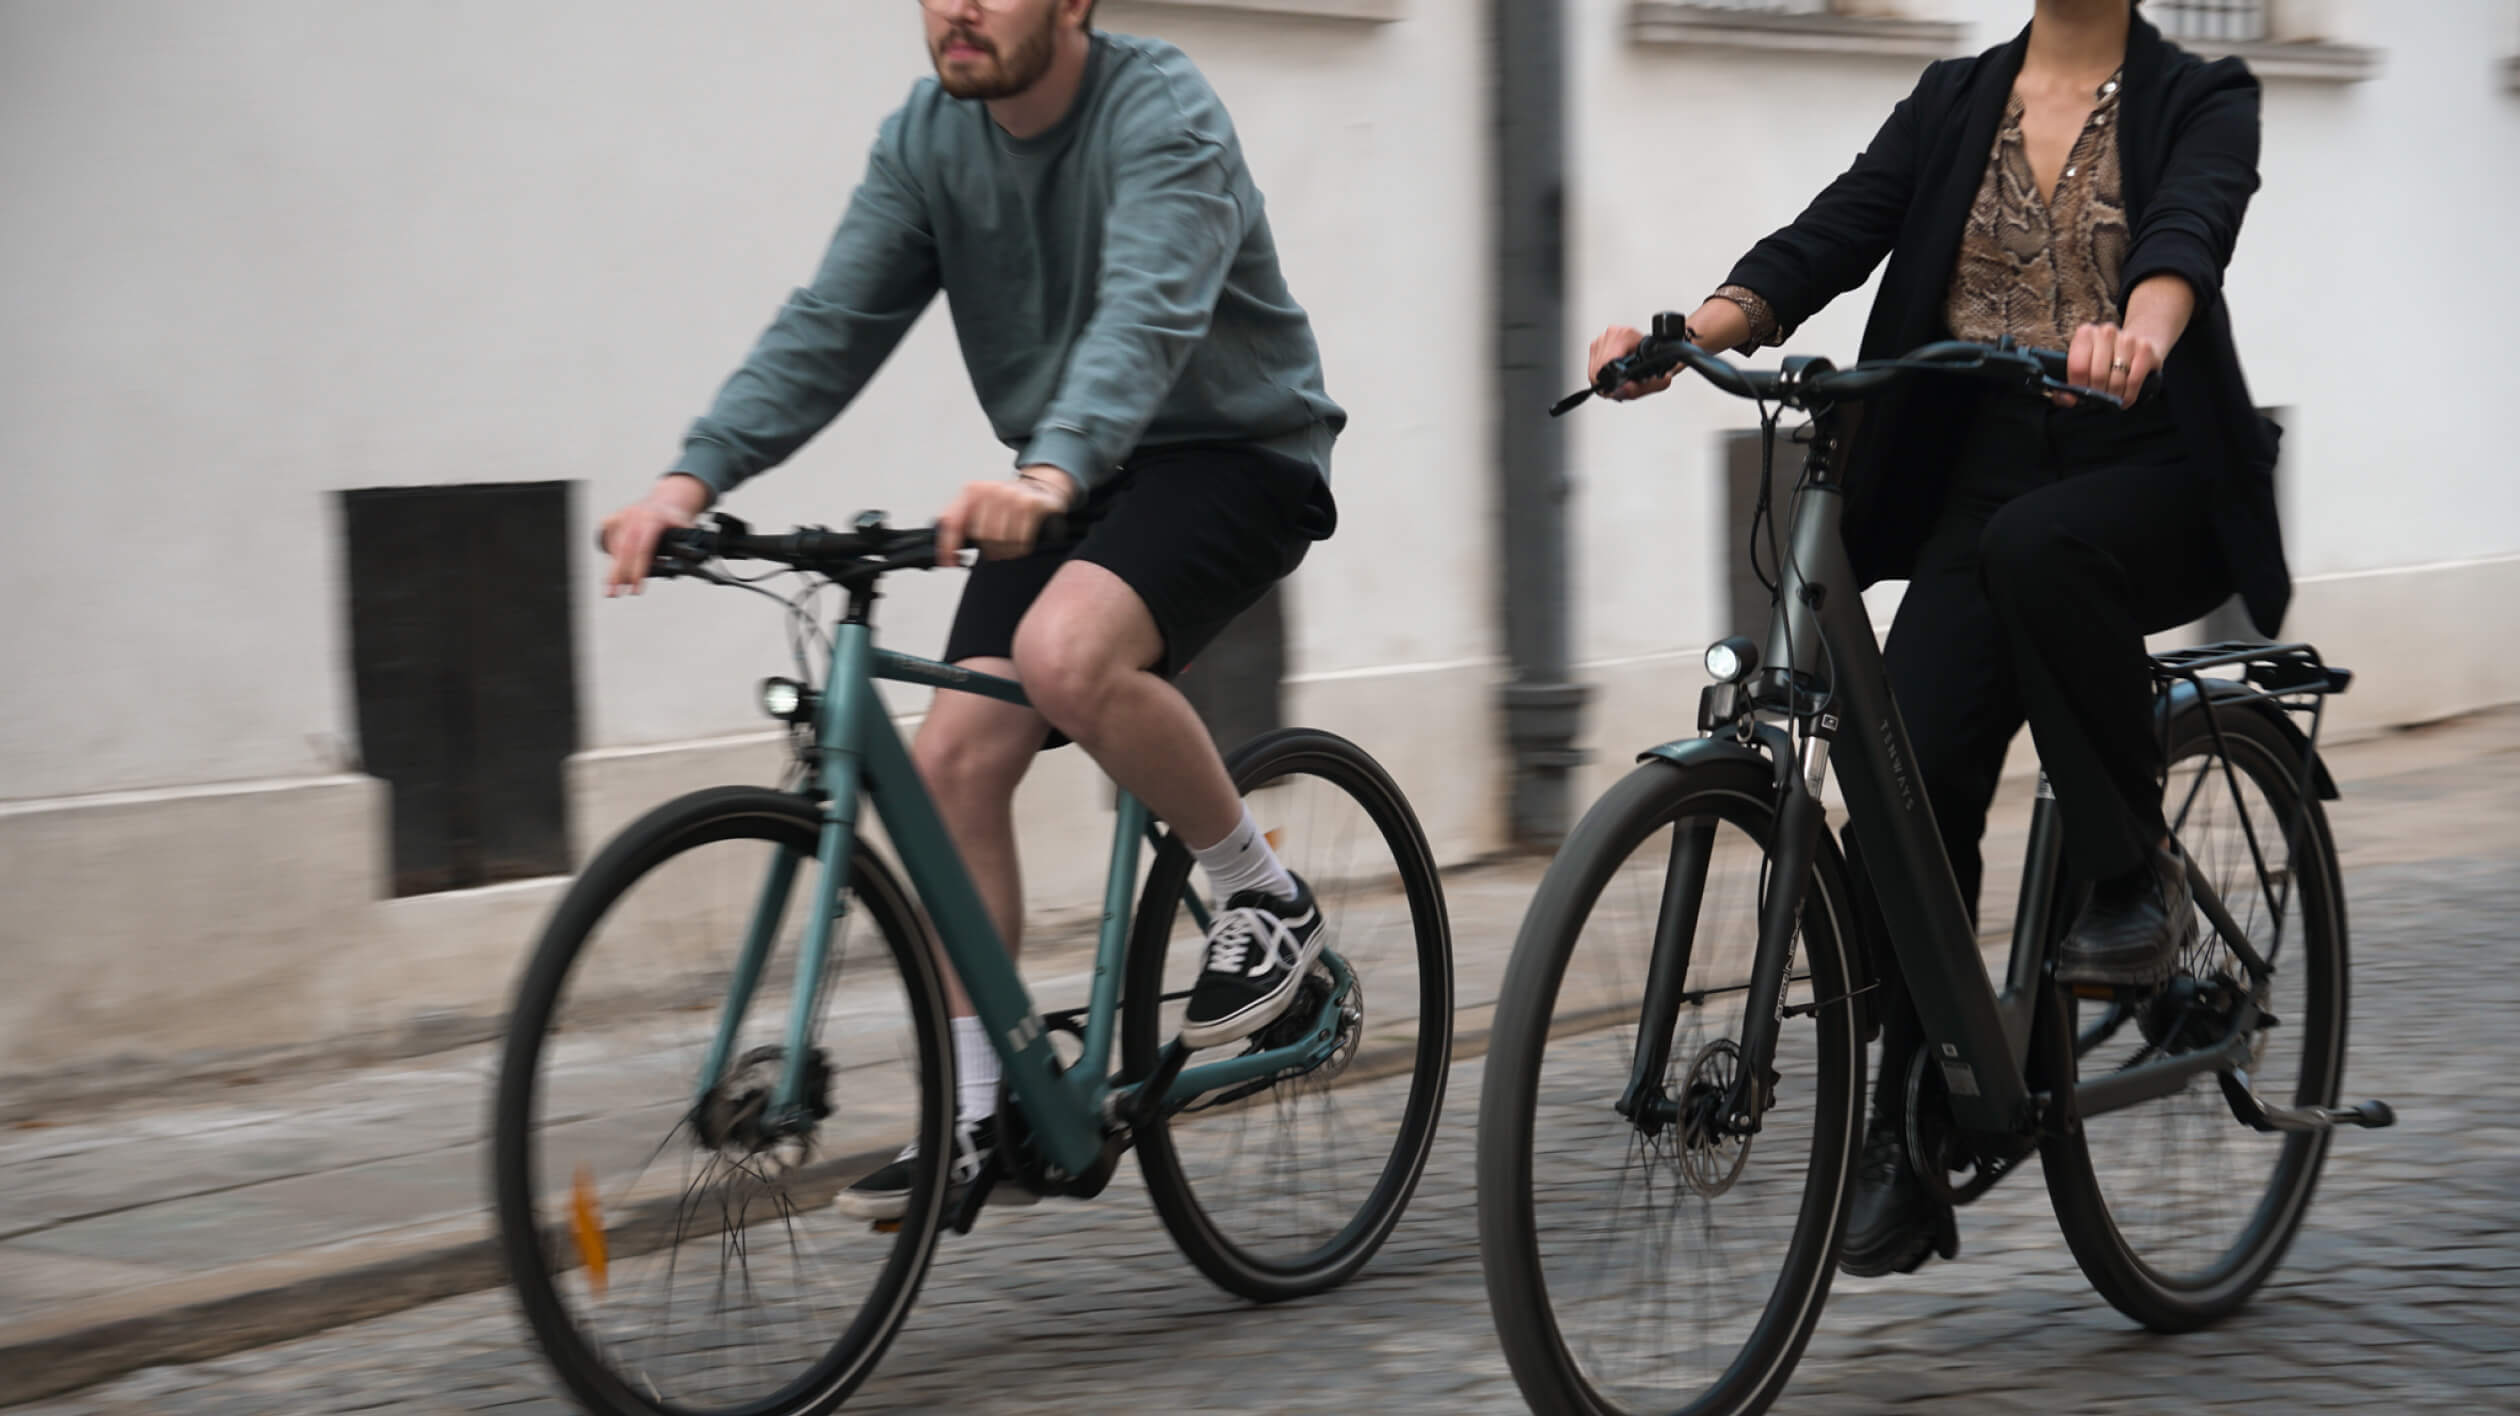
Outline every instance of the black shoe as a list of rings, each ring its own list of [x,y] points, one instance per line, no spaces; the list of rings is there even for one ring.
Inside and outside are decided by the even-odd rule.
[[[1276,1020],[1285,1010],[1324,945],[1323,918],[1307,885],[1297,876],[1295,899],[1287,900],[1249,889],[1235,894],[1211,922],[1203,970],[1188,1000],[1180,1036],[1184,1048],[1195,1050],[1240,1040]]]
[[[1958,1252],[1957,1222],[1949,1206],[1929,1196],[1908,1161],[1900,1126],[1877,1118],[1867,1132],[1838,1261],[1839,1270],[1861,1278],[1913,1272],[1933,1253],[1952,1259]]]
[[[2197,939],[2197,922],[2184,859],[2175,845],[2165,845],[2142,867],[2094,886],[2092,897],[2065,940],[2056,973],[2060,984],[2141,987],[2163,983],[2174,973],[2183,951]]]
[[[907,1213],[909,1192],[915,1181],[918,1147],[915,1141],[900,1151],[895,1159],[842,1190],[834,1201],[834,1209],[849,1218],[873,1221],[897,1221]],[[955,1126],[956,1153],[947,1201],[949,1211],[954,1199],[995,1164],[995,1117]],[[1009,1176],[1000,1173],[987,1198],[995,1205],[1031,1205],[1040,1197]]]

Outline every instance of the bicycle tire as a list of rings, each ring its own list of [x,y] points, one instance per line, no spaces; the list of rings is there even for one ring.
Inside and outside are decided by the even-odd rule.
[[[1450,935],[1441,882],[1420,824],[1394,781],[1363,749],[1331,732],[1290,728],[1257,738],[1230,755],[1227,764],[1238,791],[1250,793],[1309,777],[1353,801],[1390,853],[1408,918],[1405,945],[1414,982],[1409,1036],[1379,1051],[1370,1036],[1375,1019],[1395,1016],[1373,987],[1363,939],[1326,880],[1312,881],[1334,941],[1366,986],[1365,1015],[1348,1064],[1375,1075],[1405,1067],[1410,1082],[1386,1151],[1358,1206],[1333,1228],[1307,1225],[1285,1253],[1234,1227],[1227,1216],[1254,1223],[1264,1205],[1202,1200],[1200,1191],[1221,1189],[1225,1176],[1195,1177],[1183,1143],[1181,1116],[1172,1115],[1140,1128],[1135,1137],[1138,1162],[1158,1214],[1185,1257],[1218,1287],[1254,1302],[1277,1302],[1334,1289],[1361,1270],[1396,1227],[1424,1171],[1440,1117],[1450,1057],[1453,1002]],[[1168,836],[1156,852],[1134,921],[1123,994],[1122,1057],[1129,1075],[1145,1075],[1172,1034],[1164,1016],[1165,978],[1193,860],[1179,841]],[[1282,1131],[1292,1131],[1289,1114],[1310,1098],[1325,1117],[1336,1107],[1336,1077],[1282,1081],[1257,1098],[1275,1108]],[[1403,971],[1385,957],[1384,978]]]
[[[1480,1249],[1492,1314],[1515,1379],[1532,1410],[1603,1416],[1679,1410],[1690,1416],[1744,1416],[1765,1410],[1783,1390],[1818,1320],[1832,1280],[1857,1158],[1865,1063],[1859,1011],[1847,996],[1856,973],[1848,951],[1856,919],[1846,868],[1825,836],[1817,850],[1801,936],[1813,998],[1842,1000],[1814,1010],[1811,1138],[1791,1235],[1771,1286],[1735,1356],[1709,1348],[1708,1370],[1720,1370],[1700,1388],[1627,1395],[1611,1390],[1614,1374],[1590,1371],[1569,1337],[1542,1253],[1544,1237],[1567,1244],[1566,1225],[1540,1222],[1535,1201],[1535,1167],[1546,1049],[1562,1041],[1561,1056],[1597,1046],[1581,1009],[1561,1019],[1557,1011],[1576,949],[1620,868],[1680,822],[1711,820],[1744,833],[1734,853],[1763,875],[1775,811],[1776,779],[1763,764],[1653,762],[1627,775],[1595,804],[1567,839],[1532,898],[1505,976],[1483,1083],[1477,1166]],[[1610,1131],[1643,1132],[1609,1108],[1628,1076],[1630,1042],[1618,1042],[1584,1078],[1583,1097],[1562,1110]],[[1640,1361],[1669,1360],[1679,1347],[1648,1331],[1639,1336]],[[1720,952],[1706,947],[1712,924],[1700,913],[1690,968]],[[1570,1147],[1553,1137],[1547,1145],[1552,1174],[1567,1174]],[[1780,1172],[1790,1178],[1796,1160],[1787,1141]],[[1657,883],[1669,875],[1649,862],[1643,868]],[[1644,916],[1650,954],[1652,914]],[[1781,1042],[1776,1066],[1789,1065]]]
[[[625,1374],[606,1361],[605,1342],[579,1321],[563,1291],[565,1228],[545,1213],[535,1154],[538,1068],[569,978],[608,914],[638,883],[702,845],[750,841],[801,853],[796,890],[811,891],[822,813],[803,797],[749,786],[702,790],[658,807],[624,830],[588,865],[557,905],[519,979],[494,1099],[492,1180],[500,1243],[513,1291],[546,1358],[573,1394],[591,1410],[623,1416],[689,1416],[702,1411],[742,1411],[748,1416],[820,1416],[838,1407],[865,1378],[901,1328],[926,1274],[944,1217],[948,1166],[921,1165],[903,1219],[863,1306],[820,1357],[774,1392],[726,1406],[693,1406],[657,1393],[653,1374]],[[953,1117],[954,1086],[945,999],[924,917],[883,860],[860,841],[852,861],[852,915],[872,922],[900,976],[922,1084],[914,1113],[922,1155],[942,1155]],[[844,1178],[830,1162],[797,1173],[800,1188],[810,1179],[814,1206]],[[682,1130],[698,1135],[690,1107],[657,1149],[662,1154]],[[679,1215],[667,1244],[679,1257],[688,1227]],[[811,1208],[789,1208],[782,1212],[792,1235]],[[741,1210],[724,1228],[730,1234],[751,1224]]]
[[[2306,1215],[2333,1133],[2325,1130],[2262,1136],[2236,1119],[2211,1073],[2169,1097],[2085,1122],[2068,1111],[2042,1144],[2042,1166],[2057,1219],[2075,1257],[2096,1290],[2124,1315],[2157,1332],[2184,1332],[2207,1326],[2242,1307],[2281,1262]],[[2302,1038],[2300,1062],[2287,1075],[2259,1075],[2254,1081],[2271,1100],[2296,1105],[2335,1105],[2342,1081],[2348,1010],[2347,943],[2341,881],[2327,824],[2316,797],[2301,797],[2299,743],[2262,709],[2224,707],[2217,711],[2231,765],[2257,790],[2274,819],[2258,825],[2269,846],[2287,845],[2298,924],[2275,961],[2279,1026],[2259,1031],[2261,1059],[2268,1040],[2289,1032]],[[2219,1202],[2239,1187],[2216,1177],[2182,1180],[2210,1145],[2209,1168],[2225,1141],[2273,1156],[2269,1179],[2232,1243],[2194,1269],[2179,1269],[2132,1221],[2139,1200],[2162,1204],[2184,1196],[2194,1208]],[[2186,772],[2202,782],[2197,792],[2230,793],[2229,783],[2214,765],[2215,743],[2205,707],[2189,706],[2169,725],[2168,778],[2175,791]],[[2086,1029],[2078,1040],[2063,990],[2053,990],[2042,1054],[2046,1079],[2070,1077],[2115,1055]],[[2100,1174],[2129,1143],[2126,1117],[2157,1116],[2170,1128],[2192,1113],[2199,1128],[2195,1144],[2172,1144],[2164,1155],[2128,1157],[2129,1184],[2113,1187]],[[2238,882],[2217,878],[2217,852],[2177,818],[2196,814],[2194,799],[2172,814],[2173,826],[2245,929],[2262,897],[2253,869]],[[2217,946],[2211,923],[2200,920],[2200,946],[2182,965],[2182,978],[2200,975]],[[2284,843],[2283,827],[2298,809],[2302,840]]]

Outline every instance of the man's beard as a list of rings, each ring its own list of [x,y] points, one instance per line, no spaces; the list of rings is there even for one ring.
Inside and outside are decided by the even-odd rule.
[[[1045,12],[1040,29],[1018,41],[1011,54],[1002,53],[984,37],[968,31],[954,30],[939,41],[931,55],[940,81],[947,93],[957,99],[995,100],[1017,96],[1036,84],[1052,65],[1057,13],[1055,6]],[[957,40],[984,50],[991,61],[985,68],[963,67],[958,73],[949,69],[944,57],[945,47]]]

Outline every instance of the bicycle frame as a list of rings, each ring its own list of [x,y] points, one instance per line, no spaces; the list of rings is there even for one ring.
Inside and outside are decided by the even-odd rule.
[[[833,933],[847,889],[862,794],[880,815],[947,957],[1004,1063],[1006,1081],[1047,1161],[1069,1177],[1084,1175],[1104,1156],[1110,1121],[1124,1114],[1149,1077],[1115,1082],[1108,1072],[1143,845],[1161,838],[1146,806],[1120,793],[1081,1059],[1062,1070],[1049,1045],[1045,1027],[874,685],[880,678],[1026,703],[1021,687],[1009,680],[877,648],[865,613],[867,594],[835,629],[809,753],[823,818],[816,856],[820,882],[802,935],[796,977],[814,982],[796,990],[786,1027],[786,1064],[771,1106],[775,1115],[793,1115],[804,1099],[802,1093]],[[737,1034],[778,936],[783,908],[802,860],[784,850],[773,860],[736,960],[725,1010],[695,1087],[704,1097],[725,1072]],[[1169,1111],[1202,1094],[1320,1061],[1335,1043],[1338,1009],[1352,983],[1335,957],[1324,952],[1336,982],[1311,1030],[1294,1042],[1172,1072],[1158,1105]],[[1205,924],[1206,912],[1194,893],[1184,893],[1194,918]]]
[[[2058,1098],[2034,1095],[2025,1070],[2049,953],[2060,931],[2053,912],[2062,873],[2063,822],[2042,774],[2008,964],[2000,993],[1990,980],[1922,783],[1842,538],[1845,494],[1833,478],[1841,431],[1835,410],[1822,411],[1797,497],[1763,666],[1752,685],[1752,703],[1804,725],[1798,770],[1779,770],[1782,794],[1771,848],[1772,880],[1802,882],[1813,871],[1824,814],[1818,794],[1834,752],[1852,832],[1892,950],[1947,1088],[1953,1119],[1966,1131],[2010,1137],[2029,1136]],[[2199,1073],[2244,1067],[2258,1013],[2253,988],[2223,1042],[2076,1084],[2070,1102],[2081,1117],[2128,1107],[2178,1090]],[[1749,1076],[1770,1078],[1803,890],[1772,888],[1764,902],[1742,1046]],[[2270,972],[2192,861],[2188,872],[2197,903],[2261,985]],[[1684,976],[1687,931],[1658,930],[1653,975]],[[1704,851],[1683,858],[1676,843],[1674,861],[1680,895],[1691,898],[1703,888]],[[1649,1015],[1639,1036],[1661,1035],[1665,1019]],[[1684,954],[1667,965],[1664,952],[1676,946]]]

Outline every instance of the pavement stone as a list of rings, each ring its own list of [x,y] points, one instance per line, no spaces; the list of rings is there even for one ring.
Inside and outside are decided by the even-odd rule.
[[[2520,1203],[2520,1078],[2510,1044],[2520,1001],[2513,922],[2520,902],[2520,714],[2336,753],[2348,796],[2332,810],[2348,872],[2355,947],[2348,1095],[2388,1097],[2402,1118],[2394,1131],[2340,1135],[2299,1241],[2253,1305],[2215,1330],[2168,1339],[2140,1332],[2089,1291],[2056,1233],[2034,1161],[1962,1215],[1963,1258],[1899,1279],[1841,1280],[1780,1411],[2318,1411],[2473,1412],[2520,1408],[2520,1240],[2509,1217]],[[947,1237],[910,1323],[849,1410],[1513,1412],[1524,1408],[1495,1343],[1475,1245],[1474,1128],[1481,1064],[1456,1065],[1432,1162],[1408,1218],[1367,1273],[1340,1293],[1259,1310],[1214,1290],[1176,1254],[1129,1164],[1098,1201],[992,1211],[969,1238]],[[504,1292],[492,1289],[209,1361],[159,1367],[21,1408],[32,1416],[316,1416],[345,1411],[558,1413],[569,1411]],[[222,1128],[193,1115],[156,1125],[160,1136],[286,1125],[285,1095]],[[1386,1080],[1352,1088],[1360,1111],[1397,1093]],[[302,1094],[341,1105],[347,1079],[324,1079]],[[0,1153],[0,1191],[12,1165],[32,1147]],[[363,1149],[352,1165],[397,1158]],[[478,1087],[477,1064],[451,1064]],[[1478,877],[1503,894],[1504,871]],[[55,1144],[46,1159],[86,1153]]]

